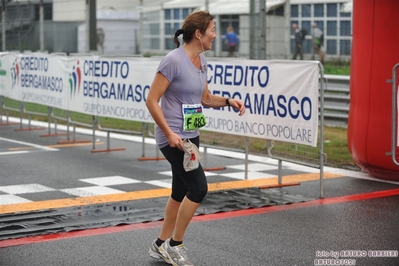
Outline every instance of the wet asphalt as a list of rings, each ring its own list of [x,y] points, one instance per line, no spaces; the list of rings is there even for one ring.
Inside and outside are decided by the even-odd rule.
[[[325,172],[339,174],[343,177],[324,179],[324,199],[319,199],[319,181],[302,182],[299,186],[285,187],[273,190],[306,199],[301,202],[290,202],[261,207],[239,208],[230,211],[212,212],[195,216],[187,231],[184,242],[190,258],[195,265],[269,265],[273,266],[328,265],[397,266],[399,262],[398,252],[399,248],[399,182],[390,182],[375,179],[362,172],[325,167]],[[34,203],[46,200],[71,199],[75,196],[60,191],[65,188],[79,187],[82,178],[104,176],[123,176],[140,180],[136,185],[121,185],[114,188],[138,191],[155,188],[150,184],[144,182],[150,180],[162,180],[170,178],[158,173],[170,170],[167,161],[138,161],[143,154],[142,144],[135,139],[112,138],[112,147],[126,147],[125,151],[102,153],[91,153],[92,145],[67,148],[60,148],[56,151],[44,151],[42,146],[47,147],[66,137],[44,138],[40,137],[45,131],[15,131],[16,125],[0,126],[0,138],[16,140],[20,143],[0,142],[0,166],[0,187],[24,184],[40,184],[54,189],[50,191],[22,195]],[[132,223],[105,224],[94,229],[89,227],[65,232],[47,232],[34,236],[26,235],[0,241],[0,265],[9,266],[77,265],[82,266],[101,265],[168,265],[150,257],[147,253],[151,241],[156,238],[160,229],[161,220]],[[209,167],[242,164],[243,159],[236,155],[217,155],[210,153],[208,160]],[[6,154],[12,148],[25,146],[24,142],[42,145],[30,149],[28,153]],[[153,143],[145,143],[145,155],[151,157],[159,155]],[[229,177],[220,175],[208,177],[208,183],[230,181]],[[14,216],[19,213],[1,214],[0,219]],[[107,138],[99,133],[97,142],[105,142]],[[79,133],[79,139],[90,139],[89,135]],[[158,202],[161,207],[167,197],[159,197]],[[17,238],[20,242],[11,242]]]

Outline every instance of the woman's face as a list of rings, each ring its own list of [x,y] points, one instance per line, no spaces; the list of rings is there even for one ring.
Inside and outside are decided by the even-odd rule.
[[[213,20],[211,20],[207,28],[204,36],[202,36],[202,41],[204,50],[211,50],[212,48],[212,43],[213,41],[216,37],[215,24]]]

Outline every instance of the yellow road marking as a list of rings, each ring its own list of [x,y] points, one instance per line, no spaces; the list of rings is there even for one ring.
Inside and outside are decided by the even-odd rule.
[[[90,205],[91,204],[101,204],[105,203],[135,200],[170,196],[170,188],[162,188],[159,189],[135,191],[117,194],[94,196],[72,198],[68,199],[62,199],[33,202],[4,205],[0,205],[0,214],[51,209],[67,207]],[[244,180],[215,183],[208,183],[208,191],[215,191],[237,189],[264,186],[273,186],[278,184],[278,177],[273,178],[269,178],[250,180]],[[321,176],[317,173],[309,173],[311,174],[306,174],[286,176],[283,177],[283,183],[302,182],[319,180]],[[339,178],[344,176],[326,172],[324,174],[324,178]]]
[[[36,149],[36,147],[33,147],[30,146],[26,147],[20,147],[12,148],[8,148],[9,151],[14,151],[29,150]]]
[[[87,142],[89,143],[78,143],[62,144],[48,145],[44,147],[55,148],[71,147],[76,146],[88,146],[93,144],[92,142]],[[31,149],[35,149],[35,147],[27,146],[26,147],[22,147],[10,148],[7,150],[12,151],[27,150]],[[98,145],[101,145],[105,143],[103,142],[97,142],[94,144]]]

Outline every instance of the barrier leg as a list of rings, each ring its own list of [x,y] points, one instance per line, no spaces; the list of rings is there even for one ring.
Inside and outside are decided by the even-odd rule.
[[[147,126],[142,126],[142,157],[139,157],[138,160],[141,161],[155,160],[156,161],[162,160],[166,160],[166,158],[162,157],[159,156],[159,149],[157,145],[155,145],[156,153],[156,157],[146,157],[145,154],[145,133],[147,128],[148,130],[148,124],[145,125]]]
[[[0,115],[1,120],[0,122],[0,126],[4,126],[18,124],[17,122],[9,122],[9,112],[10,111],[6,110],[6,122],[3,122],[2,119],[2,115]]]
[[[157,161],[162,160],[166,160],[166,158],[164,157],[160,157],[159,155],[159,151],[158,146],[155,145],[156,151],[156,156],[154,157],[144,157],[146,156],[140,157],[137,159],[140,161],[144,161],[153,160]],[[144,138],[145,138],[144,134],[143,137]],[[143,154],[144,156],[144,153]]]
[[[43,130],[46,128],[42,127],[31,127],[31,114],[28,114],[28,126],[27,128],[23,128],[22,125],[22,113],[21,115],[21,123],[20,128],[14,129],[16,131],[24,131],[39,130]]]
[[[207,156],[208,158],[207,148],[205,145],[204,150],[203,156],[204,160],[204,165],[205,167],[203,167],[204,171],[216,171],[225,170],[226,168],[225,166],[219,167],[214,167],[210,168],[206,167],[207,165],[208,161]]]
[[[63,141],[59,141],[56,143],[60,144],[64,144],[77,143],[89,143],[92,141],[88,140],[76,140],[76,126],[77,125],[73,124],[73,139],[71,140],[69,140],[69,125],[68,127],[68,131],[67,136],[68,134],[68,139]]]
[[[112,148],[111,150],[110,145],[110,131],[107,131],[107,149],[103,149],[101,150],[97,149],[93,149],[91,152],[93,153],[104,152],[119,151],[126,150],[125,148]],[[93,139],[93,146],[95,142],[95,139]]]
[[[67,133],[57,133],[57,125],[58,121],[55,117],[54,120],[54,134],[51,133],[51,121],[52,107],[48,107],[48,134],[41,134],[40,137],[46,137],[59,136],[63,136],[69,134]]]

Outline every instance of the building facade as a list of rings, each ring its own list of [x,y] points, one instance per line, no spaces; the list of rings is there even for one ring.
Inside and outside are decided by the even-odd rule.
[[[291,0],[290,22],[298,24],[300,28],[305,28],[310,33],[306,38],[304,45],[304,53],[309,56],[313,54],[311,34],[312,34],[312,24],[314,21],[324,34],[324,45],[322,47],[327,58],[349,59],[351,53],[352,31],[352,12],[347,7],[348,2],[339,2],[337,1],[309,3],[305,1],[299,1]],[[293,51],[294,43],[293,35],[291,35],[291,52]]]
[[[266,33],[266,59],[291,59],[294,48],[294,33],[291,29],[291,24],[296,23],[301,28],[307,29],[308,33],[304,42],[304,59],[313,59],[314,55],[311,24],[315,22],[324,33],[324,44],[322,48],[325,54],[326,60],[333,59],[350,60],[352,33],[352,16],[351,9],[347,6],[353,2],[348,0],[266,0],[266,6],[267,13],[265,29]],[[160,6],[144,9],[143,16],[143,48],[142,53],[152,55],[162,55],[174,48],[173,39],[174,32],[180,28],[184,19],[188,14],[197,9],[206,9],[204,5],[199,2],[187,0],[175,0],[167,2]],[[235,2],[220,0],[209,3],[208,9],[215,17],[218,36],[214,43],[213,51],[206,53],[211,56],[222,57],[227,55],[227,50],[222,41],[228,26],[232,26],[240,39],[240,45],[236,56],[250,58],[250,29],[255,27],[260,33],[262,26],[259,21],[259,0],[255,6],[255,20],[251,20],[249,12],[249,1],[236,0]],[[257,35],[253,41],[252,49],[260,50],[261,36]],[[224,9],[220,11],[220,4],[223,4]]]
[[[265,0],[267,14],[265,23],[261,23],[261,0],[239,0],[231,1],[227,0],[201,1],[190,0],[118,1],[97,0],[97,13],[112,12],[116,13],[125,12],[137,14],[138,20],[131,32],[125,27],[112,29],[112,35],[129,36],[126,40],[134,40],[135,44],[128,51],[145,55],[163,55],[174,48],[173,37],[176,30],[180,28],[186,16],[197,9],[208,9],[215,17],[217,37],[213,46],[213,50],[207,52],[207,56],[222,57],[227,56],[227,47],[222,41],[228,26],[232,26],[239,37],[240,41],[236,56],[246,58],[257,58],[263,48],[266,52],[266,59],[291,59],[294,46],[294,36],[290,24],[295,23],[309,32],[304,43],[304,59],[312,59],[314,55],[312,43],[312,23],[316,22],[324,34],[324,43],[323,50],[326,55],[325,59],[350,59],[352,36],[352,14],[350,6],[353,0]],[[81,52],[84,40],[82,29],[86,23],[87,15],[85,0],[76,0],[72,2],[61,0],[45,0],[44,25],[44,34],[45,50],[52,52],[63,52],[72,53]],[[7,50],[26,50],[37,51],[39,47],[39,25],[38,0],[24,1],[20,0],[8,3],[6,7],[6,28]],[[118,52],[107,49],[103,49],[105,54],[114,54]],[[106,32],[106,42],[110,41],[111,32]],[[254,10],[250,10],[250,1],[254,2]],[[265,36],[261,36],[261,32],[265,32]]]

